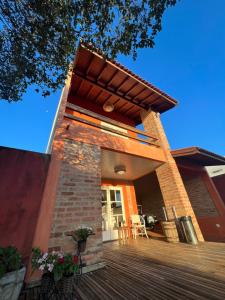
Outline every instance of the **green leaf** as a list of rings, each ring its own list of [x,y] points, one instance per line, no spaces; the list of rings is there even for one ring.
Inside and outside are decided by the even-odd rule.
[[[0,98],[9,101],[19,101],[30,85],[34,84],[39,87],[35,90],[45,97],[63,86],[71,62],[74,58],[75,53],[80,41],[91,44],[104,52],[105,57],[114,58],[119,54],[130,55],[135,59],[139,48],[153,48],[156,34],[162,30],[162,20],[164,12],[167,8],[176,4],[180,0],[111,0],[107,1],[91,0],[72,0],[68,1],[56,0],[38,1],[26,0],[20,1],[9,0],[1,2],[0,11]]]

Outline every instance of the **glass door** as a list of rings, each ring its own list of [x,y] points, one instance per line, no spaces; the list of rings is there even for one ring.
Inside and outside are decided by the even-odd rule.
[[[123,205],[123,201],[122,188],[116,187],[106,186],[108,187],[102,187],[102,225],[103,237],[103,241],[112,240],[118,239],[118,227],[125,223],[125,218]]]

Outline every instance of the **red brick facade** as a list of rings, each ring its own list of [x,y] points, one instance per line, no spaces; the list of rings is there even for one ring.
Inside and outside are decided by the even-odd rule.
[[[173,219],[172,207],[175,206],[178,216],[187,215],[191,215],[193,223],[199,240],[202,241],[204,240],[196,218],[186,191],[176,163],[170,151],[169,143],[168,143],[163,127],[161,123],[159,114],[152,111],[147,112],[143,111],[142,114],[142,119],[145,130],[159,139],[159,144],[163,149],[168,162],[156,169],[156,172],[160,187],[164,202],[165,207],[166,207],[169,219]]]
[[[75,229],[80,226],[85,226],[92,227],[95,233],[95,235],[88,238],[87,246],[87,250],[84,256],[84,260],[89,264],[94,264],[100,261],[102,254],[101,218],[101,192],[100,187],[101,183],[100,148],[97,146],[85,144],[69,140],[66,140],[64,144],[64,159],[61,166],[60,175],[57,190],[56,202],[54,212],[51,234],[49,242],[49,248],[62,249],[67,252],[73,252],[75,248],[75,244],[72,239],[65,234]]]

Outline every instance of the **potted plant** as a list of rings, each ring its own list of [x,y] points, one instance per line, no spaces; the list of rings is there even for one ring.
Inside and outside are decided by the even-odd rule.
[[[18,250],[14,247],[13,246],[10,246],[6,247],[0,247],[0,299],[9,300],[17,300],[19,296],[22,287],[25,274],[26,270],[22,263],[22,257]]]
[[[79,253],[80,252],[84,252],[86,248],[86,243],[87,239],[90,235],[94,235],[93,230],[91,227],[84,227],[82,226],[69,233],[68,234],[70,237],[71,235],[75,242],[77,242],[78,246]]]
[[[68,294],[73,292],[74,275],[78,272],[78,257],[69,253],[65,254],[62,252],[55,251],[49,252],[43,252],[38,248],[33,248],[32,265],[32,270],[39,270],[43,272],[41,283],[41,293],[46,295],[46,296],[52,293],[57,292],[61,292],[64,294]]]

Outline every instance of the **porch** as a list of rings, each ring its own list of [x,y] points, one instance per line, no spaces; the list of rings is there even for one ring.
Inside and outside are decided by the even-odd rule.
[[[104,243],[104,256],[107,266],[97,271],[83,275],[83,277],[78,288],[78,299],[84,300],[95,299],[158,299],[225,299],[225,270],[224,266],[225,244],[215,243],[201,243],[197,246],[193,246],[185,244],[172,244],[154,239],[147,240],[143,237],[136,240],[130,240],[123,244],[116,242]],[[33,299],[37,299],[38,287],[21,296],[20,300]]]

